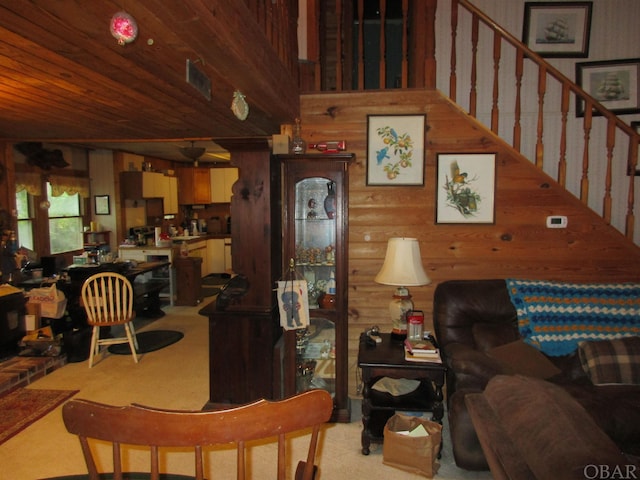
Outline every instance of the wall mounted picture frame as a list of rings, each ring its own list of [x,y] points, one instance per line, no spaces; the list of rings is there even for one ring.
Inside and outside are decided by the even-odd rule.
[[[588,57],[592,10],[592,1],[586,2],[526,2],[525,7],[523,27],[523,42],[532,50],[543,57]]]
[[[640,58],[576,63],[576,83],[605,107],[615,114],[627,114],[640,113]],[[584,116],[584,101],[578,100],[576,104],[576,116],[580,117]],[[594,110],[593,115],[601,115],[598,111]]]
[[[94,195],[94,209],[95,215],[110,215],[110,200],[109,195]]]
[[[424,151],[426,114],[404,115],[367,115],[367,174],[366,185],[371,186],[424,186],[424,168],[425,156]]]
[[[436,224],[493,224],[495,220],[495,197],[496,153],[442,153],[437,155],[436,213]]]

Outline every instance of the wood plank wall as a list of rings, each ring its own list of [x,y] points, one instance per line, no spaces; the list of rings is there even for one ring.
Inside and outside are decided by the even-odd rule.
[[[432,299],[435,286],[440,282],[451,279],[505,278],[509,277],[573,281],[640,281],[640,250],[547,176],[437,91],[405,90],[341,94],[335,93],[302,95],[301,100],[303,138],[309,143],[324,140],[346,140],[348,151],[356,154],[356,162],[350,169],[349,216],[349,393],[355,394],[358,336],[368,327],[377,323],[383,332],[392,329],[386,310],[394,288],[376,284],[373,280],[383,262],[388,238],[398,236],[419,238],[425,268],[433,282],[426,287],[411,287],[415,308],[425,311],[426,328],[432,328]],[[476,153],[496,152],[497,156],[496,168],[495,225],[451,225],[435,224],[435,203],[436,153]],[[426,113],[425,185],[420,187],[382,187],[366,185],[366,142],[367,114],[413,114]],[[547,215],[567,215],[568,229],[546,229]]]

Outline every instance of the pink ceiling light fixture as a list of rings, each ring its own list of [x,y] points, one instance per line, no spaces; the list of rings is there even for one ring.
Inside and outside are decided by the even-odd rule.
[[[119,45],[124,46],[125,44],[133,42],[137,38],[138,32],[138,27],[136,22],[132,16],[125,12],[121,11],[113,15],[110,22],[110,30],[113,37],[117,39]]]

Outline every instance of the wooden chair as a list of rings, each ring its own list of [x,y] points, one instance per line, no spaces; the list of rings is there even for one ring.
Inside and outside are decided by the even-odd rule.
[[[133,323],[135,312],[133,308],[133,289],[129,280],[123,275],[113,272],[103,272],[90,276],[83,284],[81,290],[81,296],[87,316],[87,321],[93,328],[89,361],[89,368],[92,368],[94,357],[100,354],[100,346],[107,345],[129,343],[134,362],[139,363],[137,354],[138,344]],[[122,324],[127,336],[112,338],[100,338],[100,327],[110,327]]]
[[[150,479],[155,480],[159,479],[159,447],[193,447],[195,455],[195,479],[204,480],[203,447],[235,443],[237,452],[237,480],[245,480],[245,442],[278,437],[277,480],[285,480],[285,434],[302,430],[312,427],[308,451],[306,460],[298,463],[295,475],[295,480],[313,480],[317,468],[314,464],[320,426],[329,420],[334,405],[330,394],[323,390],[311,390],[281,401],[268,401],[264,400],[230,409],[211,411],[187,411],[165,410],[136,405],[117,407],[79,399],[68,401],[63,408],[63,419],[68,432],[78,435],[91,480],[98,480],[99,476],[88,439],[96,439],[113,443],[113,479],[122,479],[123,472],[121,444],[150,447]]]

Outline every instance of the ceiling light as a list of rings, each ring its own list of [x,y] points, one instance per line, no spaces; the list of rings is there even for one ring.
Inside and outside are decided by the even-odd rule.
[[[128,43],[130,43],[135,40],[138,34],[138,27],[136,22],[132,16],[125,12],[121,11],[113,15],[110,24],[110,29],[111,33],[117,40],[119,45],[123,46]]]
[[[205,153],[206,149],[203,147],[195,147],[193,140],[190,147],[180,147],[180,153],[185,157],[193,161],[194,162],[194,166],[198,167],[198,159]]]

